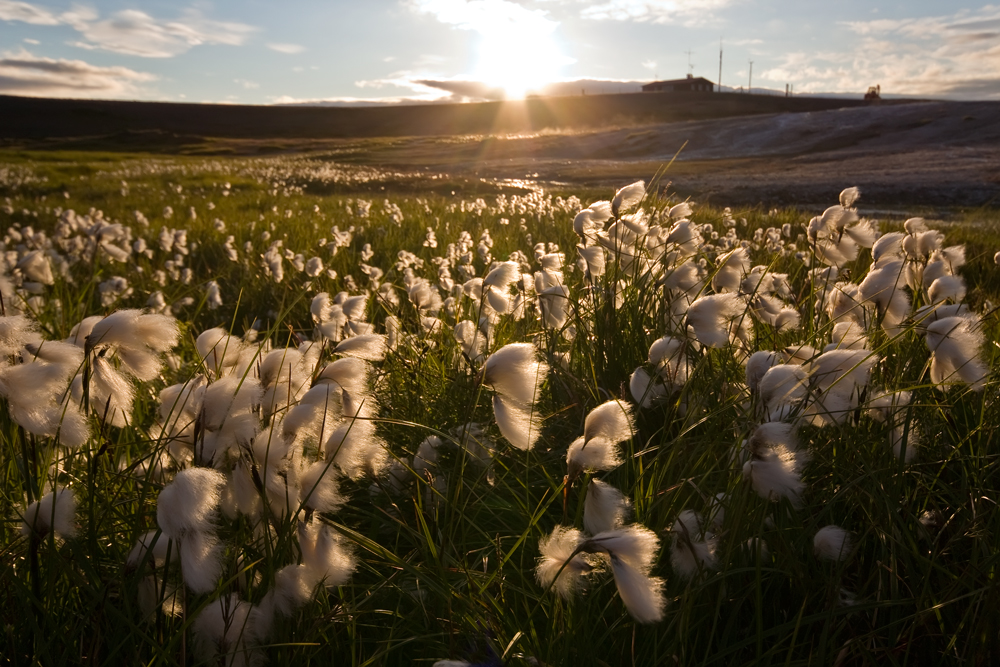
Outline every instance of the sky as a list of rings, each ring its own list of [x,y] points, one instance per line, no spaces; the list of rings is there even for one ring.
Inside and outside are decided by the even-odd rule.
[[[1000,6],[965,1],[789,0],[224,0],[184,2],[149,0],[0,0],[0,94],[58,97],[254,104],[282,104],[324,101],[348,104],[477,100],[540,94],[631,92],[644,82],[695,75],[718,83],[721,45],[723,87],[811,93],[864,93],[869,86],[880,85],[883,94],[959,99],[1000,99]]]

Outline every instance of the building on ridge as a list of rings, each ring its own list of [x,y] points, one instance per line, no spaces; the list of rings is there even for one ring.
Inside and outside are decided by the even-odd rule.
[[[686,78],[653,82],[642,86],[642,92],[713,92],[716,84],[702,77],[694,77],[689,73]]]

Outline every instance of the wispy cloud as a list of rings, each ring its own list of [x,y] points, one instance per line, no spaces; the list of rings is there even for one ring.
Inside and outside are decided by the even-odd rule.
[[[58,15],[47,9],[35,6],[25,2],[9,0],[0,0],[0,20],[22,22],[37,25],[58,25],[63,22]]]
[[[185,9],[176,19],[160,19],[138,9],[125,9],[102,19],[94,9],[76,5],[69,11],[58,13],[45,7],[12,0],[0,0],[0,20],[41,25],[68,25],[81,34],[82,40],[73,42],[74,46],[92,50],[102,50],[142,57],[165,58],[181,54],[196,46],[206,44],[240,45],[258,29],[242,23],[217,21],[205,17],[196,9]]]
[[[785,55],[780,65],[761,72],[762,79],[780,82],[793,81],[799,92],[844,91],[863,91],[866,86],[880,84],[883,92],[933,97],[939,96],[1000,99],[1000,7],[986,6],[976,10],[964,10],[945,16],[846,22],[842,24],[859,38],[845,42],[843,49],[812,53],[799,52]]]
[[[271,50],[279,53],[292,55],[304,52],[306,47],[296,44],[286,43],[267,43],[266,47]]]
[[[0,92],[15,95],[61,97],[136,97],[142,94],[141,84],[156,80],[157,76],[123,67],[100,67],[78,60],[39,58],[25,51],[15,54],[9,54],[0,59]]]
[[[735,0],[609,0],[585,8],[580,12],[584,19],[661,23],[678,23],[689,26],[708,23],[715,19],[715,11],[732,4]]]
[[[506,26],[535,31],[550,32],[559,24],[547,17],[547,11],[530,9],[510,0],[410,0],[409,4],[417,12],[433,15],[438,21],[460,29],[471,30],[482,33],[494,33]]]

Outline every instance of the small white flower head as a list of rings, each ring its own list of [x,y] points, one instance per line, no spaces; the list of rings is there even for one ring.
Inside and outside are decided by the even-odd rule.
[[[840,561],[848,556],[853,546],[850,533],[839,526],[829,525],[818,530],[813,541],[814,551],[820,559],[832,561]]]
[[[158,530],[151,530],[141,535],[127,557],[126,564],[131,569],[136,569],[148,559],[148,564],[153,568],[160,568],[167,564],[168,557],[172,561],[178,557],[178,548],[176,543],[172,543],[169,537]]]
[[[208,468],[191,468],[179,472],[172,483],[166,486],[160,493],[157,499],[157,523],[166,535],[173,539],[181,539],[189,532],[210,532],[214,530],[213,522],[220,499],[221,492],[226,483],[226,478],[222,473]]]
[[[147,348],[158,353],[166,352],[176,345],[180,332],[177,322],[173,317],[150,313],[143,313],[139,310],[122,310],[111,314],[95,324],[87,339],[87,343],[91,348],[102,345],[115,345],[128,349],[138,349]]]
[[[206,288],[206,304],[209,310],[213,310],[217,309],[223,305],[220,287],[216,281],[212,280],[207,283]]]
[[[751,392],[758,392],[760,382],[766,372],[772,367],[780,363],[780,356],[775,352],[760,350],[752,354],[746,359],[745,366],[746,379],[747,385]]]
[[[48,493],[39,500],[30,504],[24,513],[21,528],[21,535],[33,535],[43,538],[51,533],[58,539],[69,539],[75,536],[77,529],[74,522],[76,508],[77,504],[74,492],[68,488],[63,488]]]
[[[667,397],[668,391],[659,376],[653,377],[641,366],[636,368],[630,377],[629,388],[632,398],[640,407],[648,409]]]
[[[487,358],[482,373],[482,382],[504,397],[525,405],[533,404],[536,400],[538,387],[545,379],[549,370],[547,363],[538,359],[535,347],[530,343],[511,343],[497,350]]]
[[[615,582],[620,596],[631,616],[639,623],[655,623],[662,619],[666,600],[663,594],[663,590],[665,582],[660,578],[649,576],[647,572],[640,571],[613,553],[610,558]]]
[[[319,461],[310,465],[303,473],[299,483],[299,501],[305,507],[320,512],[334,512],[344,504],[345,500],[340,492],[335,470],[328,461]]]
[[[606,265],[606,250],[601,246],[597,245],[589,246],[577,245],[577,249],[578,253],[585,263],[587,272],[590,278],[595,279],[605,274]]]
[[[689,375],[689,366],[685,351],[685,341],[671,336],[665,336],[651,343],[648,354],[648,359],[665,383],[675,388],[683,385],[687,382]]]
[[[792,414],[808,394],[807,383],[807,371],[798,365],[780,364],[769,368],[759,382],[758,388],[760,393],[761,403],[765,418],[775,421],[783,420]]]
[[[725,347],[733,336],[743,338],[749,335],[745,328],[749,326],[749,318],[746,312],[746,303],[741,297],[734,293],[708,295],[700,297],[693,302],[687,311],[687,322],[692,328],[698,342],[707,347]]]
[[[6,357],[17,353],[25,344],[38,338],[37,332],[37,323],[22,315],[9,315],[0,318],[0,356]]]
[[[618,190],[611,203],[611,208],[614,215],[617,216],[622,212],[627,210],[636,205],[642,200],[645,195],[645,182],[640,180],[624,187]]]
[[[358,358],[369,361],[382,361],[385,357],[387,346],[387,340],[385,335],[372,333],[367,333],[344,339],[333,348],[335,353]]]
[[[230,667],[241,667],[257,663],[261,658],[259,650],[255,648],[259,641],[255,629],[251,603],[240,600],[235,593],[217,599],[205,606],[192,623],[195,650],[199,660],[207,663],[220,664]]]
[[[671,564],[675,573],[684,578],[689,579],[695,576],[699,571],[715,569],[717,565],[715,553],[716,549],[716,538],[714,534],[706,530],[705,522],[701,515],[692,510],[685,510],[680,513],[671,530],[673,537],[670,552]]]
[[[632,503],[622,492],[610,485],[597,479],[592,479],[589,483],[584,503],[584,526],[587,532],[594,535],[619,528],[623,525],[626,518],[632,513]]]
[[[630,405],[614,399],[601,404],[590,411],[585,420],[584,431],[584,440],[587,444],[594,439],[601,439],[615,444],[631,439],[635,431],[635,420]]]
[[[595,438],[586,443],[582,436],[573,441],[567,450],[567,473],[570,480],[574,479],[583,472],[595,472],[603,470],[610,470],[621,465],[622,459],[616,443],[602,438]]]
[[[302,554],[303,565],[309,569],[314,585],[321,583],[329,589],[346,584],[356,567],[356,561],[349,545],[330,527],[314,519],[310,524],[299,523],[298,530],[299,544]]]
[[[215,590],[222,573],[222,565],[223,545],[214,534],[207,532],[188,532],[179,543],[179,551],[181,563],[183,580],[189,589],[198,594],[206,594]]]
[[[545,588],[552,587],[562,598],[567,599],[585,586],[585,577],[594,570],[594,560],[577,550],[585,540],[584,535],[577,529],[570,527],[556,526],[552,533],[539,541],[539,550],[541,555],[538,561],[535,572],[538,583]]]
[[[633,524],[601,532],[586,540],[585,547],[588,552],[605,553],[612,555],[627,563],[632,567],[646,575],[651,570],[660,544],[655,532],[639,524]]]
[[[928,325],[926,332],[926,343],[932,354],[930,372],[931,379],[941,391],[947,390],[948,384],[959,382],[969,384],[973,390],[978,391],[984,388],[988,370],[980,356],[980,349],[983,343],[983,334],[973,321],[965,317],[955,316],[942,318]]]
[[[487,275],[482,284],[482,288],[492,287],[498,289],[501,293],[505,293],[513,283],[521,278],[520,268],[517,262],[511,261],[499,262]]]
[[[861,195],[860,188],[853,186],[843,190],[839,195],[840,205],[845,208],[852,208],[854,205]]]
[[[541,433],[541,420],[532,405],[521,404],[497,394],[493,398],[494,416],[501,433],[514,447],[523,451],[531,449],[537,441]]]

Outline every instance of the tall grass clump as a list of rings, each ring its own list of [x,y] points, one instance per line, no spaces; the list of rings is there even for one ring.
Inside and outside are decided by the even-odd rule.
[[[3,239],[0,285],[0,507],[4,516],[0,654],[13,664],[720,664],[989,663],[1000,649],[992,617],[1000,524],[992,496],[999,483],[993,434],[998,425],[996,213],[954,229],[920,218],[883,222],[866,217],[857,187],[820,213],[705,208],[639,182],[584,200],[539,192],[483,197],[365,195],[395,176],[307,159],[120,159],[101,163],[28,157],[1,171]]]

